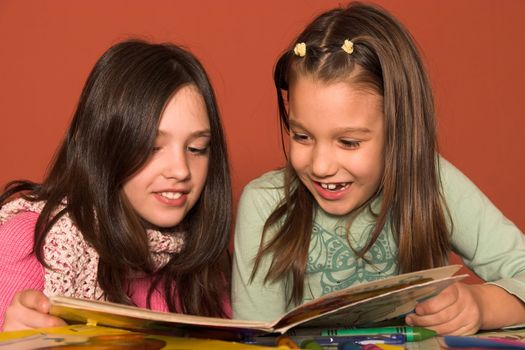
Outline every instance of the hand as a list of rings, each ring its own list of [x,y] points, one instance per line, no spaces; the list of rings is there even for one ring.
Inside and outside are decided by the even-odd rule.
[[[50,306],[48,298],[41,291],[31,290],[26,290],[16,293],[6,311],[3,331],[11,331],[38,328],[47,328],[67,325],[62,319],[48,314]]]
[[[464,283],[454,283],[436,296],[417,305],[415,309],[415,314],[411,314],[406,317],[407,324],[431,329],[442,335],[470,335],[476,333],[480,328],[482,324],[482,303],[475,289],[481,286],[462,284]]]

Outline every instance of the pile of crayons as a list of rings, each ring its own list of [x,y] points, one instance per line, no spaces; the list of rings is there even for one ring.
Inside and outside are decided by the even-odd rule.
[[[299,330],[291,330],[287,334],[276,337],[266,336],[261,336],[249,339],[245,342],[260,345],[270,345],[285,346],[291,349],[300,349],[319,350],[330,348],[341,350],[403,350],[405,342],[411,342],[424,340],[436,336],[435,332],[428,329],[417,327],[399,326],[401,327],[364,328],[330,329],[318,331],[305,329]]]

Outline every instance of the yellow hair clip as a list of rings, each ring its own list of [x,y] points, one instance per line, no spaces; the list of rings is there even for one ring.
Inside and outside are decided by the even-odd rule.
[[[299,42],[301,43],[297,43],[294,48],[294,54],[300,57],[304,57],[306,53],[306,44],[303,42]]]
[[[354,46],[353,42],[347,39],[345,39],[343,45],[341,47],[346,53],[351,54],[352,54],[354,50]]]

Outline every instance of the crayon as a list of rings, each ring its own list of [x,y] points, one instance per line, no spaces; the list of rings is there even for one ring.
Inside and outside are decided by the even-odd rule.
[[[334,345],[350,342],[360,345],[375,344],[404,344],[407,338],[402,334],[385,334],[381,335],[361,336],[334,336],[332,337],[328,336],[314,337],[309,339],[313,341],[322,346]]]
[[[398,334],[405,334],[407,342],[411,342],[424,340],[433,337],[438,334],[432,330],[420,327],[398,326],[400,327],[392,327],[370,328],[357,328],[335,329],[331,329],[323,330],[321,333],[322,336],[342,336],[365,335]]]
[[[281,346],[285,346],[289,348],[290,349],[300,349],[298,345],[288,336],[279,336],[276,341],[276,345],[280,347]]]
[[[443,336],[443,339],[447,347],[455,347],[486,348],[494,348],[517,349],[525,349],[525,342],[520,340],[501,338],[487,338],[463,336]]]
[[[378,345],[372,344],[367,344],[365,345],[361,346],[362,350],[383,350],[377,346]]]
[[[370,344],[404,344],[406,341],[406,336],[402,334],[381,334],[377,335],[342,336],[321,336],[317,335],[303,336],[282,336],[277,337],[273,336],[264,336],[250,337],[242,340],[243,343],[269,346],[282,345],[288,345],[291,349],[298,344],[302,344],[300,348],[304,348],[303,343],[306,344],[306,342],[311,341],[318,343],[323,346],[331,345],[334,346],[346,342],[352,342],[359,345]]]
[[[306,340],[300,343],[300,347],[301,349],[316,350],[323,350],[323,347],[318,343],[314,340]],[[356,349],[359,350],[361,349]]]
[[[382,344],[377,344],[375,345],[383,350],[404,350],[405,348],[406,347],[402,345],[398,345]]]

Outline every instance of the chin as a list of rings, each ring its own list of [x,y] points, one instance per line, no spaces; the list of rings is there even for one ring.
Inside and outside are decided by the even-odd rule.
[[[160,229],[165,229],[172,228],[178,225],[182,220],[183,219],[172,219],[174,218],[166,219],[159,218],[157,219],[148,220],[149,223],[154,226]]]
[[[326,205],[320,205],[321,208],[327,213],[331,215],[338,216],[344,216],[352,212],[354,210],[353,206],[352,208],[336,206]]]

